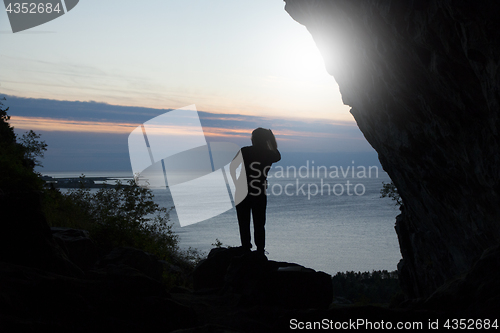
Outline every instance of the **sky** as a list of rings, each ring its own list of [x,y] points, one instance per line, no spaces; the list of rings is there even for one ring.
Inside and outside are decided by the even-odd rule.
[[[0,96],[6,96],[5,105],[10,107],[11,123],[19,134],[33,128],[50,145],[44,161],[46,170],[83,168],[90,169],[129,168],[126,138],[133,129],[147,120],[171,110],[194,104],[199,112],[207,140],[223,137],[240,145],[249,145],[250,130],[259,126],[274,129],[281,151],[292,153],[308,152],[317,154],[374,152],[357,127],[347,106],[343,105],[338,86],[333,77],[326,72],[322,58],[306,28],[295,21],[284,10],[284,2],[280,0],[222,0],[206,1],[198,0],[166,1],[82,0],[68,13],[52,21],[22,32],[12,33],[6,12],[0,9]]]

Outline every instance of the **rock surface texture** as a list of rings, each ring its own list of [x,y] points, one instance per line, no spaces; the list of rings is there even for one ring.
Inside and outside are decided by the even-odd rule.
[[[286,0],[285,8],[292,18],[308,28],[324,58],[327,70],[338,82],[344,103],[352,107],[351,112],[364,136],[378,153],[380,161],[398,189],[403,201],[403,208],[395,223],[403,259],[398,266],[404,291],[409,298],[428,297],[448,280],[470,270],[484,252],[498,244],[500,239],[500,182],[499,118],[500,12],[500,2],[475,0],[416,0],[412,1],[390,0]]]

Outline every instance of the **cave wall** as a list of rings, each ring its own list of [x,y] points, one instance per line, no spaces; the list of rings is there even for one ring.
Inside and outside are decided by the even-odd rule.
[[[285,9],[293,19],[307,27],[324,58],[326,69],[337,80],[344,103],[351,106],[351,112],[364,136],[378,153],[381,164],[391,177],[403,200],[403,208],[396,221],[396,228],[403,260],[398,265],[402,287],[409,298],[427,297],[449,279],[470,269],[485,250],[500,242],[500,182],[499,121],[500,9],[499,1],[433,0],[407,1],[395,0],[286,0]]]

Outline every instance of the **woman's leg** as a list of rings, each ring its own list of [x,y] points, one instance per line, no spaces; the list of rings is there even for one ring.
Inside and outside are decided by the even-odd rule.
[[[255,243],[258,251],[264,253],[265,245],[265,231],[266,213],[267,201],[267,197],[265,194],[254,198],[255,199],[254,203],[252,207],[252,213],[254,228],[254,233]]]
[[[246,198],[236,206],[236,209],[239,227],[241,243],[242,244],[242,248],[250,250],[252,246],[251,241],[250,222],[251,216],[250,212],[251,210],[251,206],[248,198]]]

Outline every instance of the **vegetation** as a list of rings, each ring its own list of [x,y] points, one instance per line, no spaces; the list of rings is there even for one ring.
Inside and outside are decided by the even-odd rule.
[[[211,244],[214,248],[234,248],[235,246],[223,244],[222,241],[220,241],[217,237],[215,241],[215,242]]]
[[[332,277],[333,289],[334,297],[341,297],[358,304],[387,304],[401,293],[398,280],[397,271],[389,272],[383,269],[382,271],[360,272],[349,271],[344,273],[340,272]]]
[[[130,246],[155,255],[159,258],[178,265],[193,266],[202,256],[197,250],[191,249],[182,252],[179,246],[179,236],[172,231],[168,210],[157,205],[153,199],[153,194],[150,190],[136,186],[132,180],[128,186],[121,184],[112,188],[102,188],[96,191],[83,187],[83,180],[79,189],[72,189],[66,195],[55,189],[46,190],[45,214],[50,225],[55,226],[78,228],[87,230],[104,251],[119,246]]]
[[[38,159],[44,157],[44,154],[47,149],[47,145],[44,141],[40,141],[40,135],[30,130],[30,131],[22,135],[20,139],[19,138],[20,143],[24,148],[24,158],[33,162],[34,166],[42,166],[41,161]]]
[[[215,248],[220,248],[224,247],[224,244],[217,238],[216,237],[215,243],[210,244]]]
[[[383,181],[383,187],[380,192],[381,194],[381,198],[388,197],[395,201],[395,205],[400,207],[401,208],[403,204],[402,200],[394,183],[392,181],[389,183],[384,183]]]
[[[45,142],[39,141],[39,137],[31,131],[23,136],[20,143],[17,142],[17,138],[13,128],[9,123],[10,117],[6,112],[10,109],[2,103],[5,99],[4,97],[0,102],[0,194],[6,194],[12,192],[38,190],[42,188],[43,182],[34,170],[38,162],[37,157],[42,156],[46,148]]]

